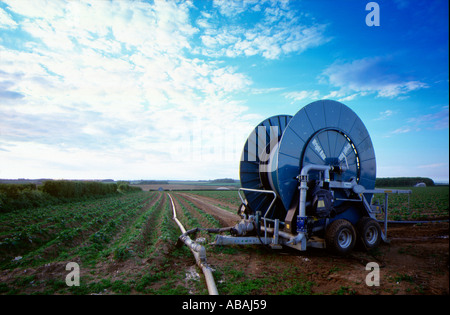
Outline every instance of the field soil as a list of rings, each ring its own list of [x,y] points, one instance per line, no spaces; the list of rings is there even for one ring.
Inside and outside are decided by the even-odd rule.
[[[213,270],[213,275],[220,295],[275,295],[286,294],[357,295],[449,295],[449,222],[419,224],[390,224],[388,228],[389,243],[383,243],[376,249],[370,252],[356,250],[344,257],[333,255],[324,249],[310,248],[302,252],[286,247],[276,250],[260,245],[232,246],[211,246],[215,236],[201,232],[196,236],[205,238],[205,243],[207,262]],[[22,265],[18,263],[25,260],[27,249],[8,256],[13,265],[17,262],[18,266],[0,270],[0,294],[127,294],[208,295],[204,278],[191,252],[185,245],[177,246],[177,239],[181,233],[173,218],[172,207],[168,192],[144,192],[117,204],[105,199],[108,204],[122,210],[118,213],[125,214],[137,205],[128,207],[129,201],[139,197],[141,208],[132,216],[113,226],[116,230],[98,253],[94,252],[89,242],[108,221],[95,225],[73,239],[46,247],[42,252],[38,251]],[[241,219],[236,213],[239,200],[227,197],[220,198],[220,193],[211,193],[184,191],[170,191],[179,218],[187,230],[197,227],[212,228],[233,226]],[[69,272],[66,268],[67,261],[79,263],[81,270],[81,287],[68,287],[65,280]],[[379,268],[379,285],[368,286],[365,279],[376,280],[372,275],[373,270],[367,267],[369,263],[375,263]],[[85,206],[93,211],[98,203],[79,204],[75,214]],[[86,253],[98,258],[86,263]],[[32,257],[44,261],[34,263]],[[105,207],[103,214],[112,208]]]
[[[212,253],[207,256],[208,262],[213,268],[232,263],[235,270],[242,270],[249,278],[258,279],[274,277],[281,279],[286,278],[289,283],[296,278],[309,281],[308,293],[315,294],[360,294],[364,295],[383,294],[404,294],[449,295],[449,222],[442,223],[410,224],[388,224],[388,235],[389,243],[383,243],[373,252],[353,251],[350,255],[343,257],[332,255],[324,249],[309,248],[303,253],[290,248],[284,248],[280,250],[260,250],[261,246],[240,246],[239,252],[235,255],[220,254]],[[222,209],[219,205],[233,207],[225,202],[219,202],[211,198],[185,193],[184,197],[219,220],[223,226],[231,226],[240,220],[238,216]],[[367,286],[366,277],[375,280],[369,273],[374,270],[370,268],[366,269],[366,265],[372,261],[379,265],[379,286]],[[259,294],[278,294],[268,287],[252,293]],[[293,294],[297,293],[288,291]]]

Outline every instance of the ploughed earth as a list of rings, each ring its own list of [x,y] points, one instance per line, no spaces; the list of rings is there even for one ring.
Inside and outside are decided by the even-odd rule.
[[[449,225],[447,221],[440,223],[412,224],[388,224],[388,234],[389,243],[382,242],[378,248],[369,252],[356,250],[344,257],[333,255],[324,249],[310,248],[303,252],[288,248],[277,250],[269,250],[260,245],[243,246],[234,254],[216,253],[207,253],[207,261],[213,268],[225,264],[232,265],[235,270],[239,270],[246,274],[247,279],[259,279],[263,281],[272,277],[279,280],[276,284],[255,290],[250,294],[277,294],[281,292],[291,294],[361,294],[365,295],[386,294],[408,295],[413,294],[436,295],[449,295]],[[185,194],[183,195],[198,207],[216,217],[223,226],[232,226],[239,220],[238,216],[219,208],[220,206],[232,208],[232,206],[207,197]],[[378,267],[379,278],[377,278],[376,269],[370,266]],[[285,285],[280,284],[284,281]]]
[[[206,250],[207,262],[211,267],[219,295],[247,295],[312,294],[334,295],[345,294],[368,295],[449,295],[449,226],[448,222],[419,224],[389,224],[387,233],[390,241],[369,252],[354,250],[351,254],[342,257],[330,254],[326,249],[308,248],[305,252],[286,247],[277,250],[258,245],[213,246],[208,244],[215,237],[207,235]],[[136,256],[122,261],[109,257],[101,260],[94,266],[81,266],[81,289],[89,284],[89,290],[78,292],[76,286],[68,289],[64,281],[67,275],[66,262],[56,261],[40,266],[0,271],[0,293],[7,293],[16,288],[20,294],[45,293],[48,287],[53,288],[48,294],[182,294],[203,295],[208,294],[204,278],[190,251],[163,240],[158,240],[153,253],[142,258]],[[179,218],[186,220],[186,211],[197,217],[199,224],[209,225],[198,214],[194,207],[210,214],[224,227],[234,226],[240,219],[238,215],[225,209],[235,209],[234,205],[219,200],[190,193],[171,191]],[[177,226],[173,221],[173,231],[177,232]]]

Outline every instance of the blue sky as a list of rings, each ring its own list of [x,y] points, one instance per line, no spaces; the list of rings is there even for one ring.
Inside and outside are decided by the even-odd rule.
[[[376,1],[380,9],[380,26],[367,26],[366,21],[368,1],[307,0],[303,1],[205,1],[83,1],[3,0],[0,6],[0,178],[22,178],[203,179],[239,177],[239,159],[245,140],[259,122],[273,115],[294,114],[304,106],[319,99],[337,99],[353,109],[367,127],[375,148],[378,177],[415,176],[429,177],[438,182],[448,182],[449,160],[448,1],[410,1],[404,0]]]

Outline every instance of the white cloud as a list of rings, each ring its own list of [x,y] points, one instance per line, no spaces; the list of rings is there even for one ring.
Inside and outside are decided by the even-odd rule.
[[[213,3],[214,6],[219,8],[220,13],[228,17],[232,17],[240,14],[248,10],[252,10],[256,11],[260,10],[260,5],[266,2],[265,0],[259,1],[261,0],[214,0]]]
[[[319,91],[316,90],[312,91],[302,90],[304,91],[297,91],[285,93],[283,94],[285,98],[290,99],[292,100],[291,104],[292,103],[296,101],[301,101],[305,99],[314,100],[316,100],[320,98],[320,94]]]
[[[373,93],[380,97],[384,97],[393,98],[408,94],[409,92],[429,87],[427,84],[419,81],[403,78],[401,74],[392,73],[386,70],[390,68],[389,61],[385,58],[375,57],[377,58],[365,58],[356,60],[349,62],[335,62],[323,72],[323,82],[327,82],[340,89],[340,94],[343,95],[353,94],[355,96],[369,93]]]
[[[362,94],[360,93],[355,93],[350,95],[349,95],[342,98],[338,99],[338,101],[343,102],[349,101],[354,99],[358,96]]]
[[[440,130],[449,128],[449,112],[448,105],[445,105],[440,111],[436,113],[421,115],[417,117],[411,118],[407,121],[417,127],[424,127],[428,129]]]
[[[254,94],[263,94],[276,92],[284,90],[286,88],[254,88],[250,91]]]
[[[112,177],[106,171],[114,172],[118,165],[126,165],[123,178],[136,177],[141,171],[142,177],[163,177],[163,165],[168,166],[173,179],[191,169],[191,179],[193,165],[204,163],[204,170],[216,168],[218,163],[234,167],[239,160],[241,147],[254,122],[260,118],[246,114],[247,108],[243,102],[234,100],[234,94],[249,89],[252,83],[251,79],[237,69],[220,63],[191,57],[192,39],[199,29],[192,27],[189,12],[192,4],[188,2],[158,1],[154,3],[122,1],[67,2],[58,0],[44,3],[33,1],[8,1],[6,10],[22,18],[16,22],[18,30],[27,36],[19,39],[25,50],[18,50],[0,45],[1,64],[0,77],[0,108],[2,145],[2,165],[8,165],[7,169],[0,169],[0,177],[47,177],[45,173],[74,175],[81,170],[82,165],[87,165],[85,175]],[[25,152],[36,159],[19,160],[10,164]],[[187,147],[179,156],[177,149]],[[20,168],[19,161],[30,166]]]
[[[391,133],[393,134],[399,134],[411,132],[413,130],[409,127],[402,127],[398,128]]]
[[[8,29],[14,29],[17,27],[17,23],[13,20],[10,14],[5,11],[1,8],[0,9],[0,30],[1,28]]]
[[[389,109],[379,113],[379,117],[378,117],[373,120],[383,120],[387,119],[395,113],[393,110],[392,110]]]
[[[387,138],[396,135],[404,134],[412,132],[419,132],[425,130],[441,130],[448,129],[449,125],[449,115],[448,106],[446,105],[438,112],[430,114],[420,115],[419,116],[407,119],[406,123],[402,126],[388,133],[383,137]],[[385,119],[389,117],[395,113],[391,110],[387,110],[380,113],[380,117],[375,120],[380,120]]]
[[[448,168],[448,163],[433,163],[431,164],[420,165],[416,167],[419,168],[423,169],[423,168],[427,169],[432,168],[432,169],[446,167]]]
[[[202,31],[200,38],[204,46],[197,49],[197,53],[212,57],[223,56],[231,57],[260,55],[267,59],[277,59],[284,55],[295,53],[301,53],[306,50],[323,44],[331,40],[324,35],[327,25],[316,23],[307,18],[306,15],[289,7],[289,1],[228,1],[214,1],[214,6],[218,7],[221,14],[229,18],[226,25],[217,25],[221,17],[211,15],[206,18],[201,18]],[[238,26],[234,23],[240,21],[240,14],[244,12],[256,12],[255,22],[247,27]],[[265,9],[260,8],[264,3]],[[248,25],[247,22],[241,25]]]

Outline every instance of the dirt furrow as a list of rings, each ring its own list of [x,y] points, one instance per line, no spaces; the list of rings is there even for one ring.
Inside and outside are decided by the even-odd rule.
[[[219,221],[222,227],[226,227],[233,226],[241,219],[237,214],[234,214],[210,203],[206,200],[203,197],[186,193],[180,193],[180,195],[184,197],[188,200],[192,202],[195,206],[204,211],[212,215],[215,219]]]
[[[186,226],[185,228],[189,229],[198,227],[207,228],[213,228],[216,226],[213,226],[211,222],[210,222],[198,211],[187,202],[188,199],[187,199],[183,196],[178,195],[179,199],[178,197],[179,204],[183,206],[195,219],[198,223],[198,226]],[[207,212],[205,211],[205,213],[209,213]]]

